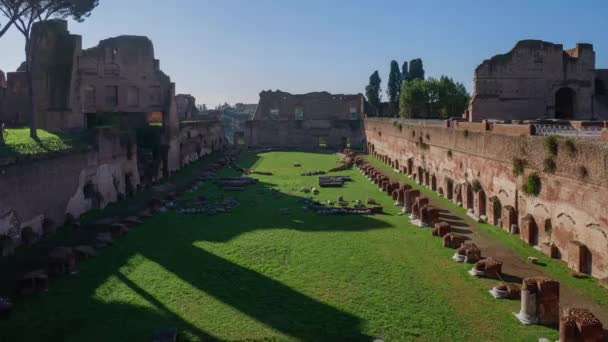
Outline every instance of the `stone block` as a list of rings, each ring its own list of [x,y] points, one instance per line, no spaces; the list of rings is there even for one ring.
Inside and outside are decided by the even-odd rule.
[[[592,342],[605,340],[604,339],[603,325],[596,316],[587,309],[569,308],[565,308],[562,313],[559,326],[560,342],[570,342],[587,341]]]
[[[435,230],[437,234],[435,235],[434,233],[433,235],[441,237],[443,237],[451,232],[451,225],[445,222],[437,222],[439,223],[435,223],[433,232],[435,233]]]

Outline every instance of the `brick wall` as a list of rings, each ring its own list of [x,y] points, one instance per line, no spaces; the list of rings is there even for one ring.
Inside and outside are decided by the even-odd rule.
[[[509,133],[509,135],[486,131],[463,130],[458,128],[434,127],[415,125],[394,125],[392,120],[366,119],[365,124],[368,152],[381,156],[401,171],[413,170],[415,175],[421,169],[437,180],[437,191],[447,195],[448,187],[454,192],[448,197],[461,202],[465,199],[471,184],[477,180],[483,190],[472,194],[478,211],[485,209],[488,221],[497,225],[512,220],[521,225],[524,218],[532,218],[537,227],[538,237],[524,237],[540,244],[551,242],[556,244],[563,259],[568,260],[568,246],[571,241],[578,241],[586,246],[590,254],[588,260],[592,275],[599,278],[608,277],[608,198],[605,194],[608,188],[608,146],[603,142],[575,141],[576,152],[570,152],[564,140],[560,140],[557,156],[553,158],[557,167],[553,174],[543,173],[543,161],[550,156],[544,146],[542,137],[526,135],[513,135],[514,131],[527,130],[526,125],[503,125],[496,131]],[[527,195],[522,190],[528,176],[537,172],[541,181],[541,190],[538,196]],[[513,172],[513,159],[521,159],[525,164],[524,175],[516,177]],[[505,207],[513,207],[515,217],[501,217]],[[500,204],[500,210],[495,210],[494,201]]]

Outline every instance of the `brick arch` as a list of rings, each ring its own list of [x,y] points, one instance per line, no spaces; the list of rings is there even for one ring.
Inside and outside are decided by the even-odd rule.
[[[487,214],[490,224],[497,226],[501,225],[502,211],[502,203],[498,197],[496,196],[492,196],[489,200],[489,204],[487,208]]]
[[[527,214],[522,218],[520,226],[520,238],[526,242],[530,245],[534,246],[539,244],[539,235],[538,226],[535,219],[531,214]]]
[[[479,189],[478,191],[474,193],[474,214],[479,217],[484,216],[487,214],[487,201],[485,192],[483,189]]]

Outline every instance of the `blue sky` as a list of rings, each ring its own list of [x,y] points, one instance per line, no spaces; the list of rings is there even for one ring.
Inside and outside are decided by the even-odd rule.
[[[152,39],[163,70],[176,82],[178,93],[192,93],[199,101],[212,106],[224,102],[257,102],[259,91],[279,89],[295,93],[326,90],[331,92],[352,93],[362,92],[373,70],[379,70],[385,87],[390,60],[400,61],[421,57],[428,76],[448,75],[463,83],[471,90],[473,70],[483,60],[495,54],[507,52],[520,39],[541,39],[574,47],[576,42],[594,43],[598,67],[608,68],[608,36],[605,29],[608,18],[608,1],[604,0],[509,0],[460,1],[327,0],[100,0],[101,4],[86,22],[69,24],[71,32],[82,35],[84,47],[94,46],[100,39],[123,34],[145,35]],[[0,70],[13,71],[23,59],[23,41],[16,30],[12,30],[0,40]]]

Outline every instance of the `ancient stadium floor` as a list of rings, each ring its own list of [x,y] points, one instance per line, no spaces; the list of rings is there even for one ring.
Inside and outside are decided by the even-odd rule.
[[[186,215],[169,212],[156,215],[96,258],[78,265],[79,273],[53,281],[49,293],[20,303],[11,321],[0,323],[0,341],[58,340],[65,341],[149,341],[155,331],[164,327],[177,327],[180,340],[242,340],[371,341],[376,338],[392,341],[412,340],[535,341],[542,336],[555,340],[559,336],[556,329],[538,326],[522,326],[512,313],[519,310],[520,301],[494,300],[487,291],[498,281],[472,278],[467,272],[472,266],[453,263],[453,250],[442,248],[440,239],[432,237],[430,231],[412,226],[388,197],[371,184],[355,169],[339,173],[355,179],[343,188],[321,189],[318,199],[335,201],[340,196],[349,201],[371,197],[383,205],[388,214],[365,217],[320,216],[302,209],[300,188],[317,186],[317,177],[300,177],[303,171],[327,170],[337,165],[337,155],[288,152],[273,152],[245,157],[240,161],[242,167],[274,172],[273,176],[255,176],[261,182],[241,193],[228,193],[224,197],[235,197],[240,203],[232,213],[214,216]],[[216,185],[206,184],[196,193],[187,193],[185,197],[207,196],[212,199],[222,196]],[[235,170],[223,170],[225,175],[236,175]],[[281,208],[289,208],[289,214],[282,213]],[[293,162],[300,162],[303,167],[294,167]]]

